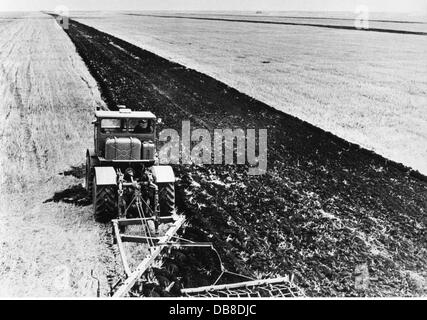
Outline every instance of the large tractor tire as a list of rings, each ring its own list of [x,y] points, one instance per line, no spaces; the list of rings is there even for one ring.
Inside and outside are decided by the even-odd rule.
[[[174,214],[175,212],[175,192],[174,183],[163,183],[158,185],[159,191],[159,197],[160,215],[163,216],[169,216]]]
[[[92,200],[93,192],[94,167],[98,164],[97,163],[96,158],[92,152],[88,150],[86,156],[86,164],[85,183],[86,191],[87,191],[89,199]]]
[[[118,199],[117,190],[117,186],[113,185],[96,185],[96,176],[93,179],[92,189],[93,207],[95,220],[101,222],[107,222],[117,217],[117,205]]]

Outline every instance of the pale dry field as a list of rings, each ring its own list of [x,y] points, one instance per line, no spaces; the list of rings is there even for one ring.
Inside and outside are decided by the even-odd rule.
[[[239,90],[280,110],[295,116],[389,158],[427,174],[427,36],[331,29],[302,26],[275,25],[135,16],[112,13],[92,13],[76,13],[77,20],[118,37],[159,55],[209,75]],[[420,28],[425,30],[426,25],[406,25],[385,23],[386,28]],[[412,18],[402,16],[402,20]]]
[[[54,18],[41,14],[20,14],[18,19],[2,19],[0,25],[0,155],[0,296],[38,297],[43,296],[96,296],[97,282],[91,275],[92,270],[95,277],[99,279],[102,295],[109,291],[106,276],[114,263],[112,254],[105,244],[107,227],[94,222],[90,206],[78,205],[84,196],[81,186],[85,149],[92,144],[92,131],[90,123],[93,111],[97,105],[104,106],[94,80],[89,73],[66,34],[58,28]],[[60,202],[50,201],[58,193],[55,200]]]

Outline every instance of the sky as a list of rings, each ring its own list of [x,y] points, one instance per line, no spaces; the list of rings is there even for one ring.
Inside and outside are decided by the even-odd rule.
[[[0,11],[25,11],[54,10],[59,6],[64,6],[70,10],[170,10],[174,11],[185,10],[215,10],[219,11],[226,10],[255,11],[255,10],[274,11],[350,11],[354,12],[357,7],[361,5],[367,6],[371,12],[410,12],[427,13],[427,0],[40,0],[36,1],[32,0],[0,0]]]

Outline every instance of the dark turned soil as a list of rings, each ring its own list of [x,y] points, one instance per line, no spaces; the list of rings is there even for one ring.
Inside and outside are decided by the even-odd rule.
[[[212,241],[218,250],[227,269],[253,277],[263,277],[294,274],[298,283],[309,296],[380,296],[425,295],[427,266],[426,237],[427,179],[420,174],[348,142],[287,114],[278,111],[210,77],[167,60],[117,38],[71,20],[67,32],[99,85],[104,99],[112,110],[121,103],[134,110],[150,110],[163,119],[164,125],[159,128],[174,128],[181,131],[181,120],[191,120],[192,127],[268,129],[268,174],[250,177],[247,173],[248,166],[238,165],[173,166],[178,179],[177,186],[178,208],[188,216],[189,225],[183,232],[184,237],[200,241]],[[161,286],[143,287],[143,295],[157,295],[178,294],[178,290],[167,293],[162,289],[172,281],[181,286],[188,287],[210,284],[218,273],[218,263],[213,252],[200,249],[187,249],[182,251],[174,250],[165,256],[165,268],[154,270]],[[355,268],[363,264],[368,266],[370,285],[363,290],[355,289]]]

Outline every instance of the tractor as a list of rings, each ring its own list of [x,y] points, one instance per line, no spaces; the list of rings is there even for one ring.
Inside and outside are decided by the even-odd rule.
[[[268,296],[279,297],[299,296],[303,293],[288,276],[274,279],[257,280],[250,278],[251,281],[219,285],[219,280],[227,273],[245,278],[249,277],[231,272],[226,269],[218,252],[210,242],[195,242],[175,235],[185,223],[185,215],[175,213],[175,177],[172,167],[159,165],[156,153],[156,125],[158,121],[153,113],[146,111],[133,111],[121,105],[118,111],[97,110],[95,114],[94,127],[94,148],[86,151],[86,189],[93,202],[95,220],[106,222],[111,220],[113,227],[114,242],[118,247],[126,278],[119,280],[112,290],[119,286],[112,296],[119,297],[129,294],[136,283],[140,283],[143,275],[160,255],[163,248],[201,247],[212,250],[218,257],[221,273],[213,285],[204,287],[181,289],[181,295],[191,297],[256,297]],[[149,252],[133,271],[129,263],[125,246],[127,242],[145,245]],[[167,226],[167,230],[159,233],[160,225]],[[131,232],[125,233],[128,226]],[[137,233],[135,227],[140,229]]]
[[[153,113],[146,111],[133,111],[123,106],[119,106],[117,111],[96,110],[95,114],[94,127],[94,148],[86,151],[86,190],[93,203],[93,211],[96,220],[105,222],[115,218],[152,217],[170,216],[175,214],[175,176],[171,167],[158,165],[156,146],[156,125],[159,121]]]

